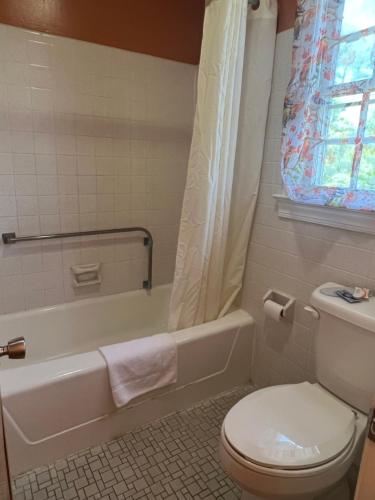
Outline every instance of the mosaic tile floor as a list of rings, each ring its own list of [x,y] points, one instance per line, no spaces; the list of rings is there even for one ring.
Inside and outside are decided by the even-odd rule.
[[[240,498],[240,491],[221,469],[217,452],[217,448],[222,420],[229,409],[240,399],[251,391],[251,386],[243,386],[204,401],[187,410],[178,411],[162,419],[141,427],[111,442],[83,451],[45,467],[34,470],[14,478],[13,485],[14,500],[39,500],[52,499],[73,500],[92,499],[99,500],[182,499],[219,499],[230,500]]]

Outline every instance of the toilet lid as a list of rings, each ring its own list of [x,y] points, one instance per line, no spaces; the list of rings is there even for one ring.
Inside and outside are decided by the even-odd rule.
[[[332,460],[344,450],[352,440],[355,430],[355,413],[350,409],[319,386],[305,382],[300,384],[276,386],[256,391],[239,401],[229,412],[224,421],[224,430],[227,440],[236,451],[249,460],[263,466],[284,469],[300,469],[313,467]]]

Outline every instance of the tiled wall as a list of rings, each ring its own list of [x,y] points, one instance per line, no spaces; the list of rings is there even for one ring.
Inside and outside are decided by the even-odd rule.
[[[0,25],[0,232],[15,231],[20,235],[136,225],[143,225],[152,230],[155,238],[155,284],[172,281],[178,227],[192,127],[196,67],[112,48]],[[0,247],[0,313],[8,312],[68,301],[88,295],[113,293],[140,287],[146,273],[145,252],[140,239],[106,237],[40,244],[26,244]],[[100,287],[78,292],[72,288],[70,268],[72,264],[102,262],[103,282]]]
[[[314,324],[303,308],[309,301],[310,294],[315,287],[325,282],[332,281],[348,285],[368,285],[375,289],[375,240],[373,236],[306,223],[279,219],[273,194],[282,192],[279,168],[281,125],[284,97],[289,78],[292,42],[292,29],[278,35],[272,90],[260,191],[255,222],[251,238],[242,304],[257,320],[257,344],[254,359],[253,379],[260,386],[309,380],[314,380],[314,359],[312,351],[314,335]],[[262,297],[270,287],[282,290],[296,297],[297,303],[293,325],[275,322],[269,319],[264,320]]]

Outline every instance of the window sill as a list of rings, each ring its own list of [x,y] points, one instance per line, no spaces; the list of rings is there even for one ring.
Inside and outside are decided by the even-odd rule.
[[[280,218],[302,221],[326,226],[375,235],[375,214],[340,208],[329,207],[303,204],[294,202],[284,195],[275,194],[274,197],[277,201],[278,207],[278,214]]]

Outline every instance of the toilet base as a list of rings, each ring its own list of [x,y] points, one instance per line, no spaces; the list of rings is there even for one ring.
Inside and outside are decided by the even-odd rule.
[[[260,498],[258,497],[257,497],[247,492],[243,491],[241,496],[241,500],[256,500]]]
[[[248,492],[243,491],[241,496],[241,500],[273,500],[272,498],[268,497],[260,497],[252,494]],[[304,497],[299,496],[297,497],[293,497],[293,500],[315,500],[315,498],[310,496],[307,497],[303,496]]]
[[[346,478],[342,479],[335,487],[330,490],[320,494],[316,496],[303,496],[293,497],[293,500],[350,500],[351,498],[350,489]],[[257,496],[245,491],[243,491],[241,496],[241,500],[272,500],[272,498],[261,497]]]

